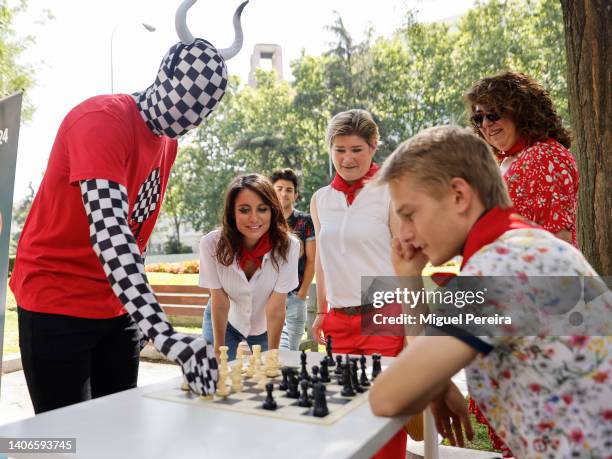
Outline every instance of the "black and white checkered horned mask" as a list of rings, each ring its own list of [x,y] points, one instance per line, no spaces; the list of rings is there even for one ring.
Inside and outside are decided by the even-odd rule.
[[[232,58],[240,51],[243,41],[243,36],[240,20],[241,13],[248,1],[243,2],[236,10],[233,20],[235,35],[234,43],[228,48],[218,50],[208,41],[193,37],[186,24],[186,13],[197,0],[184,0],[177,10],[175,22],[180,42],[171,47],[162,60],[155,82],[143,92],[135,93],[134,97],[149,128],[156,134],[175,138],[198,126],[211,112],[221,100],[226,90],[228,79],[225,61]]]

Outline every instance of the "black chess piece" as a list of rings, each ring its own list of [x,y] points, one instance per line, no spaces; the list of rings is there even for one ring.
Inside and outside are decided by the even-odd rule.
[[[298,402],[297,401],[298,406],[305,407],[310,407],[312,406],[312,402],[309,397],[308,392],[309,381],[305,379],[302,379],[300,383],[301,389],[301,394],[300,394]]]
[[[343,388],[340,395],[347,397],[351,397],[355,395],[355,390],[354,392],[351,379],[351,375],[350,362],[347,362],[344,366],[343,370],[342,381]]]
[[[359,381],[361,386],[366,387],[370,386],[370,383],[367,377],[366,372],[366,357],[362,354],[360,358],[359,359],[361,368],[361,372],[360,379]]]
[[[296,399],[299,397],[298,382],[294,369],[290,368],[288,371],[288,387],[286,395],[288,398],[292,398]]]
[[[298,400],[298,406],[311,407],[312,405],[312,400],[310,400],[310,396],[308,394],[308,387],[310,383],[305,379],[300,380],[300,387],[302,388],[302,392],[300,393],[300,397]]]
[[[341,375],[343,372],[343,366],[342,362],[343,358],[342,355],[337,355],[336,358],[336,365],[337,363],[334,373],[337,375]]]
[[[318,417],[324,417],[329,414],[329,410],[327,406],[326,395],[326,389],[325,385],[321,383],[316,383],[313,390],[314,405],[313,412],[313,416]]]
[[[262,408],[266,410],[270,410],[272,411],[277,409],[277,403],[274,399],[272,395],[273,388],[273,384],[271,383],[267,383],[266,386],[267,395],[265,400],[262,405]]]
[[[321,360],[320,365],[320,381],[323,383],[327,383],[331,382],[331,379],[330,379],[328,367],[329,363],[326,358],[325,358]]]
[[[356,393],[362,393],[365,391],[361,385],[360,386],[359,380],[357,374],[357,358],[353,359],[351,359],[351,382],[353,389]]]
[[[379,354],[373,354],[372,357],[372,375],[371,377],[372,381],[380,374],[381,370],[381,355]]]
[[[310,377],[307,370],[307,356],[304,350],[302,350],[302,352],[300,356],[301,362],[301,363],[300,380],[303,379],[310,380]]]
[[[284,391],[288,390],[288,367],[283,367],[281,370],[282,377],[282,381],[279,385],[279,390]]]
[[[328,363],[328,367],[333,367],[336,365],[334,360],[332,350],[333,352],[332,343],[332,339],[331,335],[327,335],[326,344],[326,350],[327,352],[326,359]]]
[[[311,369],[312,374],[311,379],[311,386],[315,387],[313,385],[320,381],[319,380],[318,373],[319,375],[319,368],[317,365],[313,365]]]

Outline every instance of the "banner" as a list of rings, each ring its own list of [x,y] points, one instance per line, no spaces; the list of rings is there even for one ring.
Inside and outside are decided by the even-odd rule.
[[[13,197],[17,150],[21,113],[22,93],[17,93],[0,101],[0,389],[1,385],[3,347],[8,269],[8,258]]]

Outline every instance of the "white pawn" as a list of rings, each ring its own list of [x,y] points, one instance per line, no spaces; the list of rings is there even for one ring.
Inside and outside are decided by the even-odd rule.
[[[232,368],[231,373],[231,380],[232,384],[231,388],[233,392],[241,392],[243,389],[242,376],[240,366],[236,365],[235,364]]]
[[[261,356],[261,345],[253,345],[252,348],[253,356],[254,356],[257,363],[261,366],[263,362],[262,363]]]
[[[261,372],[261,375],[255,387],[260,390],[265,390],[265,387],[269,380],[265,373]]]
[[[278,350],[274,349],[269,351],[266,355],[266,360],[265,373],[267,377],[272,378],[276,377],[280,374],[277,363],[278,355]]]
[[[219,361],[219,371],[221,374],[224,370],[226,374],[229,373],[228,360],[228,346],[220,346],[219,349],[220,354]]]
[[[217,384],[217,388],[216,395],[226,398],[231,392],[226,383],[226,379],[229,373],[221,371],[219,373],[219,379]]]
[[[246,372],[247,377],[253,377],[255,370],[256,366],[255,362],[256,362],[255,356],[253,355],[251,355],[249,359],[249,363]]]

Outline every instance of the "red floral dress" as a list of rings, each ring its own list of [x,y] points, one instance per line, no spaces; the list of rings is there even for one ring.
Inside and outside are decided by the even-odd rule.
[[[579,175],[576,163],[570,151],[553,139],[548,139],[543,142],[537,142],[519,152],[512,158],[508,157],[504,162],[509,162],[514,159],[504,172],[504,176],[515,210],[522,216],[534,222],[553,233],[566,229],[570,231],[573,245],[576,246],[576,221]]]
[[[573,245],[577,247],[576,234],[576,222],[579,175],[576,163],[570,151],[553,138],[524,148],[524,141],[520,138],[516,145],[507,152],[503,152],[500,156],[503,160],[501,168],[515,210],[522,216],[538,224],[554,234],[565,229],[570,231]],[[474,400],[470,398],[469,408],[478,422],[487,426],[490,439],[494,448],[501,451],[504,457],[511,457],[512,453],[503,441],[499,438]]]

